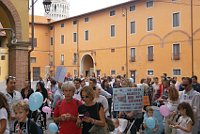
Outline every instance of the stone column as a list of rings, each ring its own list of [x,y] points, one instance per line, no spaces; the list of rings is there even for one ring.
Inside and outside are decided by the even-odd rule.
[[[7,47],[9,47],[9,65],[8,63],[9,72],[8,70],[9,74],[7,75],[11,75],[16,77],[16,89],[20,91],[24,86],[24,81],[28,79],[28,52],[30,44],[30,42],[16,42],[18,43],[13,43]]]

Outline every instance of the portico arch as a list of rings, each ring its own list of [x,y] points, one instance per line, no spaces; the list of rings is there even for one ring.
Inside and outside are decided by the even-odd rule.
[[[95,63],[93,58],[90,54],[86,54],[82,56],[84,57],[81,58],[81,60],[80,64],[81,62],[80,68],[80,72],[85,76],[89,76],[94,72],[95,68],[94,62]]]

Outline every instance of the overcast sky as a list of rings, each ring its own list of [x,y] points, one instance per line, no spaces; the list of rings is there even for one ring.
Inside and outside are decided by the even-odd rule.
[[[114,5],[128,1],[130,0],[68,0],[68,1],[70,4],[69,16],[71,16],[69,17],[81,14],[92,11],[100,9],[106,7]],[[42,5],[43,0],[35,0],[33,1],[37,1],[34,6],[35,8],[34,7],[35,11],[34,14],[37,15],[43,16],[44,14],[44,10],[43,3]],[[31,0],[29,0],[30,2],[31,4]]]

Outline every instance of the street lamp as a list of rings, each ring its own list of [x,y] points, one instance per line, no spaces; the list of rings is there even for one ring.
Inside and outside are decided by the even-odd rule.
[[[51,2],[52,4],[51,0],[44,0],[43,3],[45,11],[47,14],[50,12]]]
[[[38,1],[34,2],[34,0],[32,0],[32,4],[31,2],[32,6],[31,4],[32,10],[32,14],[31,18],[32,16],[31,25],[32,32],[31,35],[32,35],[31,40],[31,44],[32,44],[31,48],[28,52],[28,75],[29,85],[32,85],[30,84],[31,80],[31,73],[30,58],[30,54],[34,49],[34,4]],[[45,11],[47,14],[50,12],[51,2],[52,4],[51,0],[43,0],[43,3]]]

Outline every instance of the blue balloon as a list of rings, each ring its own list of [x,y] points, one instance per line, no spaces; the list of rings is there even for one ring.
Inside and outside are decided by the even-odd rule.
[[[48,130],[53,133],[56,133],[58,130],[58,126],[54,123],[50,123],[48,127]]]
[[[29,98],[29,107],[31,111],[35,111],[41,107],[43,103],[43,97],[41,93],[40,92],[36,92],[32,94],[31,95]]]
[[[146,126],[151,129],[155,128],[156,123],[154,118],[150,117],[146,119]]]

